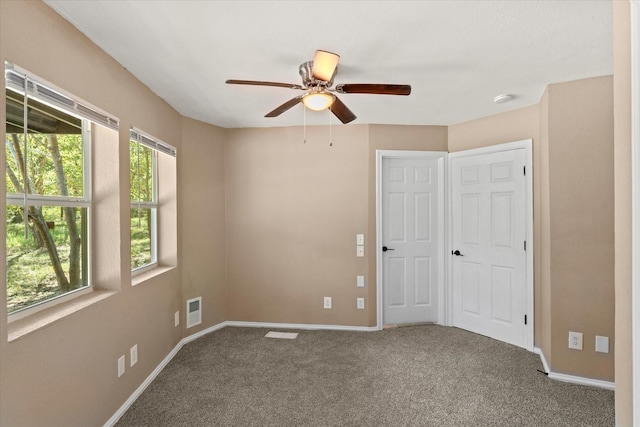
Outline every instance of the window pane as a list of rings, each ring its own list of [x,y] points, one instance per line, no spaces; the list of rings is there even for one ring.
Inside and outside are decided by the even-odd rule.
[[[133,270],[156,262],[155,255],[155,220],[156,208],[131,208],[131,269]]]
[[[83,148],[81,130],[81,120],[31,99],[28,100],[27,135],[27,152],[24,152],[24,97],[7,89],[6,155],[7,161],[7,193],[23,193],[24,157],[26,153],[29,193],[41,195],[83,197]]]
[[[6,167],[6,193],[23,193],[23,177],[22,168],[23,162],[22,155],[23,139],[20,135],[24,134],[23,126],[24,120],[24,107],[23,102],[16,102],[13,98],[21,96],[11,91],[6,90],[6,128],[5,137]]]
[[[7,205],[6,214],[7,231],[6,235],[7,257],[7,307],[9,313],[64,294],[77,289],[88,286],[87,263],[87,209],[71,207],[30,206],[29,211],[29,235],[25,238],[22,206]]]
[[[153,184],[153,150],[134,141],[130,141],[130,193],[132,201],[139,201],[152,202],[154,193]]]

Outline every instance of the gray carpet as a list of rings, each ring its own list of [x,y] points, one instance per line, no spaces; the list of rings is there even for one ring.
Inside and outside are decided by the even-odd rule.
[[[614,393],[607,390],[564,383],[549,379],[536,369],[542,369],[539,356],[519,348],[455,328],[427,325],[392,329],[376,332],[301,331],[296,340],[263,338],[269,330],[228,327],[210,334],[184,346],[176,356],[118,422],[118,426],[477,426],[614,426]]]

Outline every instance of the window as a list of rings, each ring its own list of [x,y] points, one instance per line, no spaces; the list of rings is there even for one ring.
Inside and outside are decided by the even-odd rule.
[[[11,314],[69,293],[90,287],[90,261],[91,181],[91,145],[92,123],[100,123],[117,130],[116,120],[76,100],[9,63],[5,63],[6,99],[5,153],[6,157],[6,250],[7,312]]]
[[[130,184],[131,206],[131,269],[135,272],[145,271],[157,265],[158,235],[158,164],[158,154],[176,156],[176,150],[169,145],[136,129],[132,128],[130,132]]]

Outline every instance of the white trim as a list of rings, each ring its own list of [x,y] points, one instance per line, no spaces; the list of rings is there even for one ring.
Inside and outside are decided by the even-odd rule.
[[[609,390],[615,391],[615,383],[613,382],[594,379],[566,374],[556,373],[551,371],[542,351],[539,347],[534,347],[533,352],[539,355],[543,366],[543,368],[549,378],[555,380],[570,383],[603,388]]]
[[[234,321],[225,322],[226,326],[233,327],[265,328],[284,329],[309,330],[333,330],[344,331],[367,332],[372,332],[380,330],[376,327],[357,326],[339,325],[308,324],[277,323],[261,322]]]
[[[525,165],[526,169],[525,180],[525,232],[526,238],[525,267],[526,305],[527,325],[527,343],[526,350],[534,351],[534,280],[533,276],[534,270],[533,259],[534,249],[533,226],[533,173],[532,150],[532,139],[517,141],[451,153],[448,157],[449,182],[451,182],[451,162],[453,158],[521,149],[525,149]],[[447,325],[452,325],[453,302],[452,293],[453,286],[452,279],[452,267],[449,262],[447,289],[448,312]],[[451,188],[449,188],[448,222],[451,222],[452,209],[451,202]],[[452,231],[450,226],[449,230],[448,241],[452,241]]]
[[[229,326],[229,322],[225,321],[207,328],[183,338],[181,342],[183,345],[191,342],[199,338],[208,334],[224,328],[224,327]]]
[[[382,289],[383,285],[382,254],[382,162],[383,158],[414,158],[438,159],[439,198],[438,203],[438,227],[442,231],[439,244],[442,255],[439,265],[439,317],[438,324],[447,325],[446,318],[448,306],[446,298],[445,282],[446,284],[447,259],[445,255],[448,248],[447,235],[447,213],[446,209],[447,203],[447,159],[448,153],[443,151],[417,151],[395,150],[376,150],[376,320],[376,330],[383,330],[383,300]]]
[[[541,348],[537,347],[534,347],[533,352],[539,355],[542,363],[544,372],[548,374],[550,372],[550,368],[543,353]]]
[[[630,4],[631,58],[631,142],[632,164],[632,276],[631,284],[632,304],[632,413],[633,424],[640,424],[640,222],[637,217],[640,213],[640,0],[631,0]]]
[[[26,307],[19,309],[8,314],[7,319],[7,323],[10,324],[14,322],[25,318],[47,309],[70,301],[83,295],[89,294],[95,290],[92,285],[85,285],[85,286],[51,298],[38,302]]]

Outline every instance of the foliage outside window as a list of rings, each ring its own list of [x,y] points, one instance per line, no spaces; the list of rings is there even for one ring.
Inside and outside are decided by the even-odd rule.
[[[6,165],[6,220],[7,310],[11,313],[70,292],[89,286],[88,249],[90,211],[89,156],[90,139],[89,122],[6,87],[6,124],[5,143]]]
[[[130,151],[130,164],[131,226],[131,271],[139,271],[157,265],[157,224],[158,200],[157,151],[143,143],[145,137],[136,130],[131,130]]]

